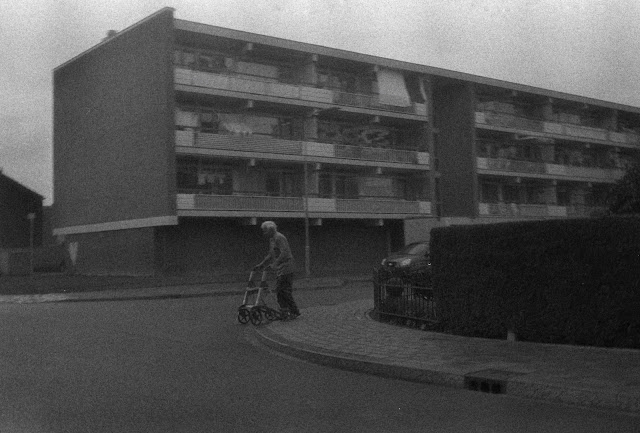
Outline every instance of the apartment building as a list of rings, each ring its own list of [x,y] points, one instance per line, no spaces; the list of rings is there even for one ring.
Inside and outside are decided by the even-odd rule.
[[[640,109],[441,69],[175,19],[171,8],[165,8],[109,38],[54,70],[54,188],[57,212],[54,233],[78,243],[77,270],[95,273],[243,273],[263,257],[266,248],[258,227],[263,220],[273,219],[289,237],[299,271],[324,274],[368,272],[381,257],[408,241],[428,238],[429,228],[440,224],[494,222],[528,218],[584,217],[600,210],[608,187],[640,153]]]

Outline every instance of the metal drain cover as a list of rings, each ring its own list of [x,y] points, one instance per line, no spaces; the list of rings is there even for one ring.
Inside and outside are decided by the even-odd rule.
[[[511,377],[526,374],[517,372],[495,369],[487,369],[466,374],[464,384],[466,389],[494,394],[505,394],[508,382]]]

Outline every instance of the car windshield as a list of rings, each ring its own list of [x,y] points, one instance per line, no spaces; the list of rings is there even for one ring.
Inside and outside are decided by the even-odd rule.
[[[428,243],[417,243],[415,244],[410,244],[406,246],[401,250],[400,249],[399,254],[414,255],[425,255],[428,251],[429,246]]]

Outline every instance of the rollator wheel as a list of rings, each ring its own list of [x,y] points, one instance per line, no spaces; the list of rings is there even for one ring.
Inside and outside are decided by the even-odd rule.
[[[265,317],[268,319],[266,320],[272,321],[276,319],[276,314],[275,310],[269,308],[265,310]]]
[[[261,312],[257,309],[251,309],[250,312],[250,319],[252,324],[256,326],[260,325],[262,321],[262,317]]]
[[[248,323],[250,319],[250,313],[248,309],[244,307],[240,307],[238,310],[237,319],[239,323],[244,324]]]

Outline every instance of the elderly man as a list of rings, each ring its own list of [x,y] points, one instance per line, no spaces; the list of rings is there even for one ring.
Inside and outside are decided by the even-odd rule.
[[[266,221],[261,226],[263,234],[268,238],[270,243],[269,253],[259,264],[254,267],[254,270],[261,270],[265,268],[265,265],[270,264],[271,268],[275,270],[277,278],[276,283],[276,288],[277,300],[284,318],[289,319],[297,318],[300,314],[299,310],[293,298],[292,292],[293,276],[294,271],[293,258],[287,238],[281,233],[277,231],[277,227],[275,223],[271,221]]]

